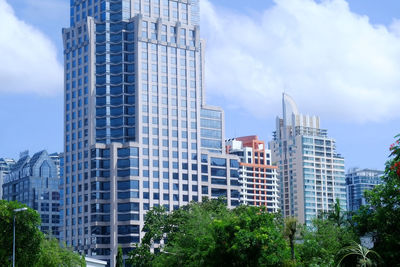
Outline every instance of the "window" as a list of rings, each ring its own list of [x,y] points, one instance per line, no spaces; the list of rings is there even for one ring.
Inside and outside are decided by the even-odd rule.
[[[50,167],[47,161],[44,161],[41,166],[40,169],[40,174],[41,176],[46,178],[50,177]]]

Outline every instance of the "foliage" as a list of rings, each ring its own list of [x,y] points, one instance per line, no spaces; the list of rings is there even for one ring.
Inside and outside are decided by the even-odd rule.
[[[73,252],[69,249],[64,247],[60,247],[58,240],[51,238],[46,238],[40,231],[40,217],[37,211],[29,208],[26,210],[15,213],[16,251],[16,266],[51,267],[67,267],[86,266],[85,261],[81,259],[80,255]],[[9,202],[5,200],[0,200],[0,266],[12,266],[13,228],[13,218],[14,214],[13,210],[27,206],[15,201]]]
[[[342,218],[345,218],[344,213],[340,208],[339,202],[337,201],[331,211],[322,214],[313,220],[312,227],[304,227],[302,234],[303,243],[298,247],[302,266],[332,266],[335,261],[335,256],[341,248],[349,245],[353,242],[358,239],[349,224]]]
[[[85,259],[78,254],[72,251],[71,249],[60,246],[58,240],[54,238],[44,238],[41,243],[40,249],[39,260],[33,265],[36,267],[40,267],[44,266],[49,267],[65,267],[86,266]]]
[[[116,258],[116,267],[123,267],[123,254],[122,249],[119,245],[118,250],[118,252]]]
[[[378,266],[380,260],[380,256],[376,252],[365,247],[355,242],[352,243],[352,244],[341,249],[338,254],[339,260],[337,266],[352,266],[369,267]]]
[[[38,213],[31,209],[15,213],[15,225],[16,241],[15,252],[16,266],[26,266],[33,265],[38,260],[41,242],[43,238],[43,234],[39,231],[40,221],[40,217]],[[15,209],[26,207],[25,205],[17,202],[9,202],[4,200],[0,200],[0,266],[10,266],[12,262],[13,244],[13,218]]]
[[[400,225],[399,223],[400,213],[400,141],[399,138],[395,143],[390,146],[390,157],[386,164],[385,172],[382,178],[384,184],[377,186],[372,190],[365,193],[368,204],[362,207],[358,213],[353,216],[359,235],[362,236],[366,234],[372,236],[374,244],[373,248],[382,258],[386,266],[400,266],[399,260],[400,242]]]
[[[288,247],[283,236],[283,226],[275,215],[266,212],[266,208],[242,206],[232,210],[227,209],[222,200],[206,200],[201,203],[192,203],[169,214],[159,208],[150,211],[146,217],[145,225],[146,233],[142,243],[130,255],[130,263],[134,266],[277,266],[282,265],[290,259],[290,255]],[[164,237],[167,243],[155,254],[150,254],[150,247]]]
[[[155,257],[154,253],[151,252],[151,247],[154,241],[162,239],[164,231],[164,229],[167,225],[167,221],[168,215],[163,207],[155,207],[146,213],[145,225],[144,223],[143,231],[146,233],[142,239],[140,244],[136,244],[133,250],[129,254],[128,263],[133,266],[138,267],[150,267]]]
[[[296,235],[298,232],[299,228],[298,221],[296,218],[292,217],[287,217],[289,218],[285,218],[284,236],[289,240],[289,243],[291,251],[291,258],[293,262],[295,259],[295,243]]]
[[[322,216],[326,216],[328,220],[334,224],[338,227],[348,227],[350,222],[347,219],[347,213],[342,211],[339,199],[336,199],[336,201],[332,208],[329,212],[323,213]]]
[[[152,263],[155,257],[155,256],[151,251],[151,246],[147,244],[143,243],[141,243],[135,245],[132,251],[128,254],[129,258],[128,257],[127,263],[135,267],[148,267],[152,266]]]
[[[83,253],[81,256],[81,265],[80,263],[81,267],[87,267],[85,256]]]

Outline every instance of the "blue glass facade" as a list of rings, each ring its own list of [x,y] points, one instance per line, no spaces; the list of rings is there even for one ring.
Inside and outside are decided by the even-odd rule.
[[[368,204],[364,196],[364,191],[373,189],[376,186],[382,183],[381,176],[385,173],[382,171],[367,169],[350,169],[346,175],[347,192],[348,200],[348,211],[356,212],[361,206]]]
[[[0,158],[0,199],[3,199],[3,187],[2,187],[5,176],[9,173],[12,167],[15,163],[16,162],[12,159],[8,159]]]
[[[96,95],[96,142],[100,143],[123,142],[135,141],[135,79],[135,68],[134,29],[135,23],[122,21],[123,18],[128,18],[130,7],[128,2],[110,3],[106,6],[110,9],[109,23],[104,22],[96,24]]]
[[[54,153],[50,157],[46,151],[42,151],[35,154],[31,157],[27,155],[22,156],[15,165],[11,167],[8,174],[4,177],[3,192],[3,199],[10,201],[17,201],[26,205],[39,212],[41,219],[41,231],[59,239],[60,215],[59,211],[60,205],[60,194],[59,190],[60,176],[60,155]]]

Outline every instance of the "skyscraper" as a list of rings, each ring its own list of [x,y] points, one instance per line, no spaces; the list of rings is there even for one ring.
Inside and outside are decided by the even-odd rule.
[[[27,153],[21,154],[22,157],[12,166],[10,171],[5,177],[3,187],[3,199],[10,201],[17,201],[26,205],[39,212],[41,219],[41,231],[48,233],[59,239],[60,214],[59,213],[60,200],[59,185],[60,179],[56,165],[53,160],[58,161],[57,154],[53,154],[51,159],[46,151],[41,151],[36,153],[31,157]]]
[[[347,193],[348,203],[347,208],[348,206],[348,211],[357,211],[362,205],[366,205],[367,202],[364,196],[364,191],[373,189],[376,186],[382,183],[381,177],[384,173],[383,171],[368,169],[363,169],[353,168],[348,171],[346,175]]]
[[[321,129],[319,125],[319,117],[304,115],[299,113],[295,102],[289,95],[283,94],[282,104],[283,108],[283,118],[278,117],[276,121],[276,130],[274,133],[274,140],[270,142],[270,146],[272,153],[272,162],[278,166],[278,173],[280,181],[281,209],[285,217],[291,216],[298,218],[299,222],[310,225],[313,218],[317,216],[320,211],[328,211],[332,206],[337,198],[340,200],[341,209],[346,210],[346,189],[344,159],[336,151],[335,140],[327,136],[327,130]]]
[[[240,200],[241,204],[256,206],[265,206],[269,212],[278,212],[279,206],[279,190],[277,174],[277,167],[271,165],[271,151],[266,148],[264,141],[259,140],[257,136],[248,136],[244,137],[240,137],[228,140],[226,143],[226,148],[228,153],[236,155],[240,158],[239,180],[242,188]]]
[[[105,260],[113,267],[118,245],[122,246],[125,255],[130,250],[133,243],[139,242],[146,212],[153,206],[162,205],[170,211],[192,201],[200,201],[204,197],[214,198],[225,195],[229,206],[239,205],[239,190],[237,172],[239,165],[237,156],[225,154],[224,146],[224,115],[221,108],[206,106],[204,84],[204,45],[199,36],[199,0],[71,0],[70,28],[63,29],[65,72],[65,139],[63,197],[64,231],[62,235],[67,244],[90,256]]]

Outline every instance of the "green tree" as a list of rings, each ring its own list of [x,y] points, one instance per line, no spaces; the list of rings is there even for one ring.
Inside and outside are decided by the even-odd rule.
[[[289,241],[289,243],[291,251],[291,257],[292,261],[295,261],[296,257],[295,256],[295,243],[296,235],[298,232],[299,227],[298,226],[298,221],[297,219],[292,217],[287,217],[289,218],[285,218],[285,222],[284,235]]]
[[[157,254],[153,266],[204,266],[209,263],[210,253],[215,250],[216,246],[212,231],[214,220],[221,220],[228,212],[223,202],[208,200],[202,203],[192,203],[175,211],[168,216],[167,223],[165,228],[168,232],[167,237],[168,242],[161,251]]]
[[[85,256],[83,253],[81,256],[81,267],[86,267],[87,266]]]
[[[151,248],[155,241],[162,239],[164,233],[167,233],[171,231],[165,229],[167,226],[167,219],[169,215],[167,213],[163,207],[154,207],[146,213],[146,217],[145,222],[143,229],[145,233],[144,237],[142,239],[140,244],[135,245],[134,249],[128,254],[128,258],[127,262],[131,265],[137,267],[147,267],[152,266],[152,263],[155,257],[154,253],[151,252]]]
[[[335,203],[330,211],[322,215],[322,216],[326,216],[328,219],[330,221],[336,225],[338,227],[345,227],[349,226],[349,222],[347,219],[348,215],[347,213],[342,211],[340,204],[340,200],[338,199],[336,199]]]
[[[43,235],[39,230],[40,222],[40,216],[35,210],[29,209],[25,211],[18,212],[14,214],[15,209],[26,207],[25,205],[17,202],[9,202],[4,200],[0,200],[0,266],[10,266],[12,262],[13,240],[13,217],[15,214],[16,250],[16,266],[31,266],[35,264],[39,257]]]
[[[349,266],[370,267],[377,266],[380,262],[380,256],[376,252],[365,247],[355,242],[352,243],[352,244],[343,248],[338,252],[339,260],[337,265],[338,267],[343,266]]]
[[[275,215],[266,212],[266,208],[241,206],[232,210],[227,209],[223,200],[205,200],[201,203],[192,203],[169,214],[158,208],[150,211],[146,217],[145,225],[146,233],[141,244],[131,253],[129,262],[134,266],[258,266],[276,266],[281,265],[290,260],[290,253],[283,235],[283,226]],[[150,247],[164,238],[166,244],[155,250],[154,254],[150,254]]]
[[[123,254],[122,249],[119,245],[118,250],[118,252],[116,258],[116,267],[123,267]]]
[[[128,255],[129,257],[127,261],[131,266],[138,267],[148,267],[152,266],[152,263],[155,257],[155,255],[151,252],[151,248],[152,247],[147,244],[142,243],[135,245],[133,249]]]
[[[290,255],[288,246],[283,235],[283,226],[277,218],[275,214],[268,213],[265,207],[259,207],[239,206],[230,212],[225,220],[218,221],[214,219],[213,227],[214,235],[217,246],[212,255],[211,259],[214,266],[221,266],[226,262],[230,266],[278,266],[290,261]]]
[[[305,227],[302,232],[303,243],[297,247],[300,255],[300,261],[303,266],[332,266],[335,261],[335,256],[341,248],[349,245],[353,242],[359,240],[359,239],[354,232],[351,226],[345,218],[345,213],[340,208],[340,204],[337,200],[336,202],[330,211],[322,214],[313,220],[311,227]]]
[[[65,247],[66,246],[61,247],[58,240],[54,238],[44,238],[41,243],[39,257],[37,261],[33,266],[36,267],[40,267],[44,266],[49,267],[69,267],[86,266],[85,258],[77,253],[73,252],[72,249]]]
[[[400,242],[400,225],[399,223],[400,213],[400,141],[399,138],[395,143],[390,146],[390,154],[389,159],[386,164],[385,172],[382,178],[384,183],[369,191],[364,192],[368,204],[362,207],[353,217],[357,229],[360,236],[366,235],[371,236],[374,243],[373,250],[377,252],[382,258],[386,266],[400,266],[399,260]]]

